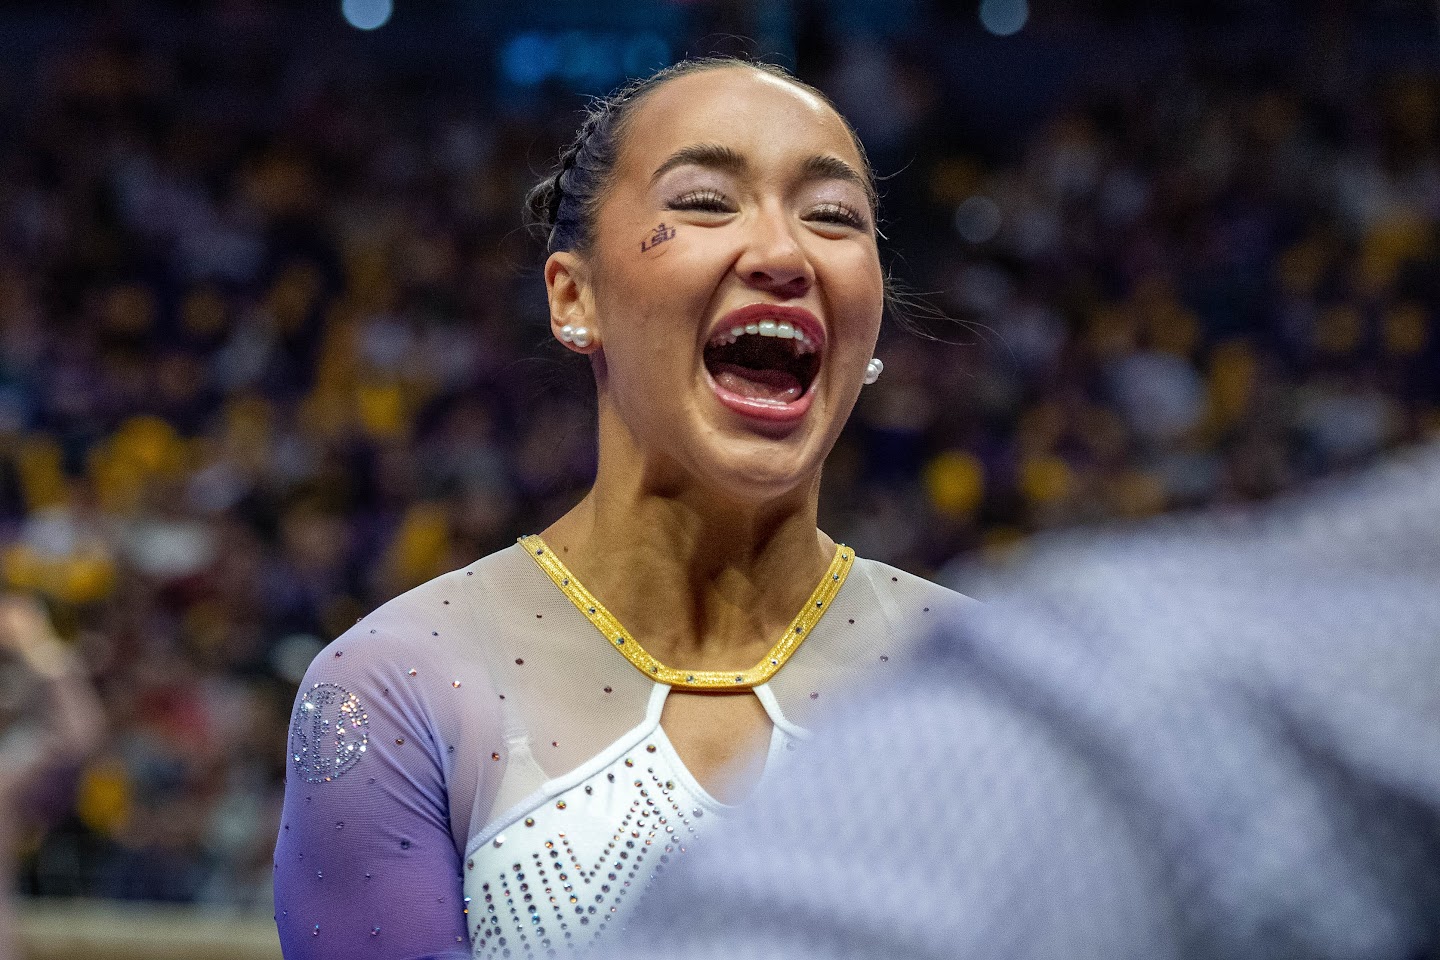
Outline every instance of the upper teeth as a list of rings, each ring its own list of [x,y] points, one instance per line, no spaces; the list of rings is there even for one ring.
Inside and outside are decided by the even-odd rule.
[[[805,334],[802,330],[785,321],[763,320],[742,325],[733,326],[727,331],[721,331],[710,341],[715,345],[727,345],[735,342],[740,336],[753,335],[795,340],[798,353],[808,353],[816,351],[816,346]]]

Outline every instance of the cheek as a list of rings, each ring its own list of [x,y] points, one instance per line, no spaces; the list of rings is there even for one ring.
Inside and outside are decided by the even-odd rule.
[[[639,243],[639,249],[642,255],[652,260],[664,255],[674,249],[672,242],[678,236],[678,229],[672,222],[667,224],[664,220],[660,220],[652,229],[648,230]]]
[[[832,308],[847,324],[853,326],[853,333],[858,335],[872,330],[877,336],[884,305],[884,285],[883,272],[873,251],[860,250],[849,254],[830,258],[822,278],[829,295]]]
[[[692,324],[708,305],[720,274],[728,262],[711,231],[658,217],[648,226],[631,225],[613,232],[597,273],[600,307],[606,323],[658,324],[674,330]]]

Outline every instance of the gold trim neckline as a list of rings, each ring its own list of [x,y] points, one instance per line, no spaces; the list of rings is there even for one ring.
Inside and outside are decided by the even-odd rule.
[[[843,585],[854,562],[854,551],[842,544],[838,546],[829,568],[802,610],[792,621],[781,638],[755,666],[739,672],[678,670],[662,664],[644,649],[613,615],[578,581],[559,558],[538,535],[527,535],[517,540],[529,556],[602,634],[612,648],[616,649],[647,678],[681,690],[748,690],[765,683],[783,666],[820,620]]]

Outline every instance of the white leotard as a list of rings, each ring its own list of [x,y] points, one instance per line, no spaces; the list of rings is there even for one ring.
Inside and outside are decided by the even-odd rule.
[[[683,854],[709,823],[734,808],[713,798],[692,776],[659,724],[669,686],[654,684],[643,722],[594,758],[569,773],[545,782],[535,794],[500,816],[472,839],[466,852],[464,889],[468,905],[469,930],[475,957],[497,958],[590,943],[623,918],[646,880]],[[763,685],[755,689],[773,724],[762,781],[772,776],[807,732],[786,721],[771,690]],[[525,734],[519,729],[508,745],[511,764],[530,761]]]
[[[658,684],[619,653],[518,544],[411,590],[364,618],[317,656],[302,685],[291,729],[286,799],[276,857],[276,915],[287,956],[396,955],[518,957],[584,945],[619,922],[653,872],[673,861],[726,808],[703,789],[680,761],[659,722],[669,688]],[[763,777],[771,777],[827,707],[840,702],[858,684],[898,666],[928,623],[963,614],[967,598],[876,562],[858,559],[822,617],[780,670],[754,689],[774,726]]]

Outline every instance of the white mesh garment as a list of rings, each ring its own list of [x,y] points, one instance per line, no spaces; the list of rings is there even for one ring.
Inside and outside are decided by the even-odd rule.
[[[287,957],[330,957],[352,948],[390,956],[465,956],[520,955],[585,944],[618,920],[652,873],[726,809],[691,778],[659,724],[668,688],[653,682],[622,656],[518,544],[421,586],[379,608],[323,651],[306,674],[292,721],[285,809],[276,856],[276,916]],[[960,595],[877,563],[858,559],[827,612],[777,675],[754,690],[774,724],[764,777],[771,777],[815,710],[867,677],[900,663],[929,616],[938,619],[968,601]]]

